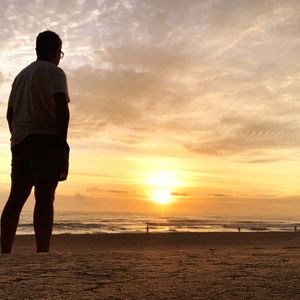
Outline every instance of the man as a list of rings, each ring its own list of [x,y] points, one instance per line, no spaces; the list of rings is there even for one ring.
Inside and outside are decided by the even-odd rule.
[[[37,60],[21,71],[14,80],[8,103],[7,118],[11,136],[12,165],[11,178],[11,191],[1,217],[1,253],[11,253],[12,247],[22,208],[34,187],[35,200],[34,215],[34,226],[37,252],[48,252],[53,228],[53,206],[55,191],[59,181],[66,179],[68,171],[68,162],[69,148],[67,144],[67,134],[69,119],[69,113],[68,104],[69,100],[67,82],[64,71],[58,65],[63,55],[61,38],[55,33],[49,30],[39,33],[36,39],[36,48]]]

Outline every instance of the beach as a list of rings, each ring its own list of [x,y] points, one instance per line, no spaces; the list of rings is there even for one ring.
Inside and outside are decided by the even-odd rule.
[[[34,235],[17,235],[12,255],[0,255],[0,299],[7,299],[300,299],[300,232],[223,232],[221,233],[155,233],[93,234],[73,235],[69,234],[53,235],[50,254],[35,254]]]

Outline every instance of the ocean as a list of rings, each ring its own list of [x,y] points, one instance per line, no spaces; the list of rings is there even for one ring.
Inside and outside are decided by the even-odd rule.
[[[240,231],[245,232],[272,231],[289,231],[300,230],[300,217],[263,217],[253,216],[249,217],[237,216],[183,216],[161,215],[128,214],[124,213],[79,212],[56,212],[54,221],[53,234],[76,234],[115,233],[139,233],[146,232],[147,226],[150,232],[237,232],[240,228]],[[33,220],[32,212],[22,212],[17,232],[17,234],[34,234],[32,218]]]

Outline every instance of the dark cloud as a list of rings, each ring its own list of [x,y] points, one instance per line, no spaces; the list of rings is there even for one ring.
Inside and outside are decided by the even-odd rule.
[[[108,190],[109,193],[118,194],[128,194],[128,191],[124,190]]]
[[[264,158],[250,159],[249,158],[241,161],[240,162],[244,163],[257,164],[270,163],[286,160],[288,159],[285,157],[284,157],[266,158],[268,157]]]
[[[85,190],[88,192],[92,192],[103,193],[120,194],[134,194],[135,192],[131,190],[112,189],[106,189],[95,187],[90,187]]]
[[[189,195],[186,193],[176,192],[172,192],[171,194],[172,196],[185,197]]]
[[[232,195],[221,193],[213,193],[209,194],[209,196],[219,198],[230,198],[231,196]]]
[[[80,193],[76,193],[73,197],[74,200],[79,201],[83,201],[83,202],[87,200],[90,200],[88,199],[90,198],[85,195]]]

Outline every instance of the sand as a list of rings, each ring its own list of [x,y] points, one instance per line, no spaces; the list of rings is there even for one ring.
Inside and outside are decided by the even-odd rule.
[[[239,233],[204,233],[122,234],[72,235],[53,235],[51,254],[35,254],[34,236],[16,236],[13,255],[0,255],[0,299],[300,299],[300,232],[273,233]]]

